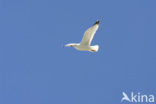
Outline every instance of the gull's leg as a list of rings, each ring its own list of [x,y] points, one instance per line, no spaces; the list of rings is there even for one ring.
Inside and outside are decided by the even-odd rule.
[[[96,50],[91,50],[92,52],[96,52]]]

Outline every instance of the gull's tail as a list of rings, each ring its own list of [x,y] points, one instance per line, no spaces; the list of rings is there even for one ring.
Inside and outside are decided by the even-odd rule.
[[[95,46],[91,46],[92,51],[91,49],[92,52],[97,52],[99,50],[99,46],[97,45],[93,45]]]

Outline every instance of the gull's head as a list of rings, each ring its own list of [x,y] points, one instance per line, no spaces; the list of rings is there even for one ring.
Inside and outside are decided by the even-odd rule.
[[[74,43],[69,43],[71,44],[67,44],[63,47],[75,47],[79,45],[80,44]]]

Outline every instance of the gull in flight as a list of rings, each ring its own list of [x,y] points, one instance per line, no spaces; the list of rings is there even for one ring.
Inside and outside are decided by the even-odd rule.
[[[97,52],[99,48],[99,46],[97,45],[91,46],[91,42],[94,36],[94,35],[96,32],[99,26],[100,21],[99,20],[95,22],[90,28],[86,30],[82,39],[80,43],[70,43],[65,45],[65,47],[73,47],[78,50],[83,51]]]

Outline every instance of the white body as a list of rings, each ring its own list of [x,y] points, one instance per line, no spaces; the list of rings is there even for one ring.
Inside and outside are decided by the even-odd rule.
[[[99,48],[99,46],[98,45],[90,46],[92,40],[94,36],[94,35],[96,32],[99,26],[99,21],[96,22],[96,23],[87,30],[86,30],[82,39],[80,43],[73,43],[67,44],[64,46],[69,47],[73,47],[78,50],[82,51],[86,51],[97,52]]]

